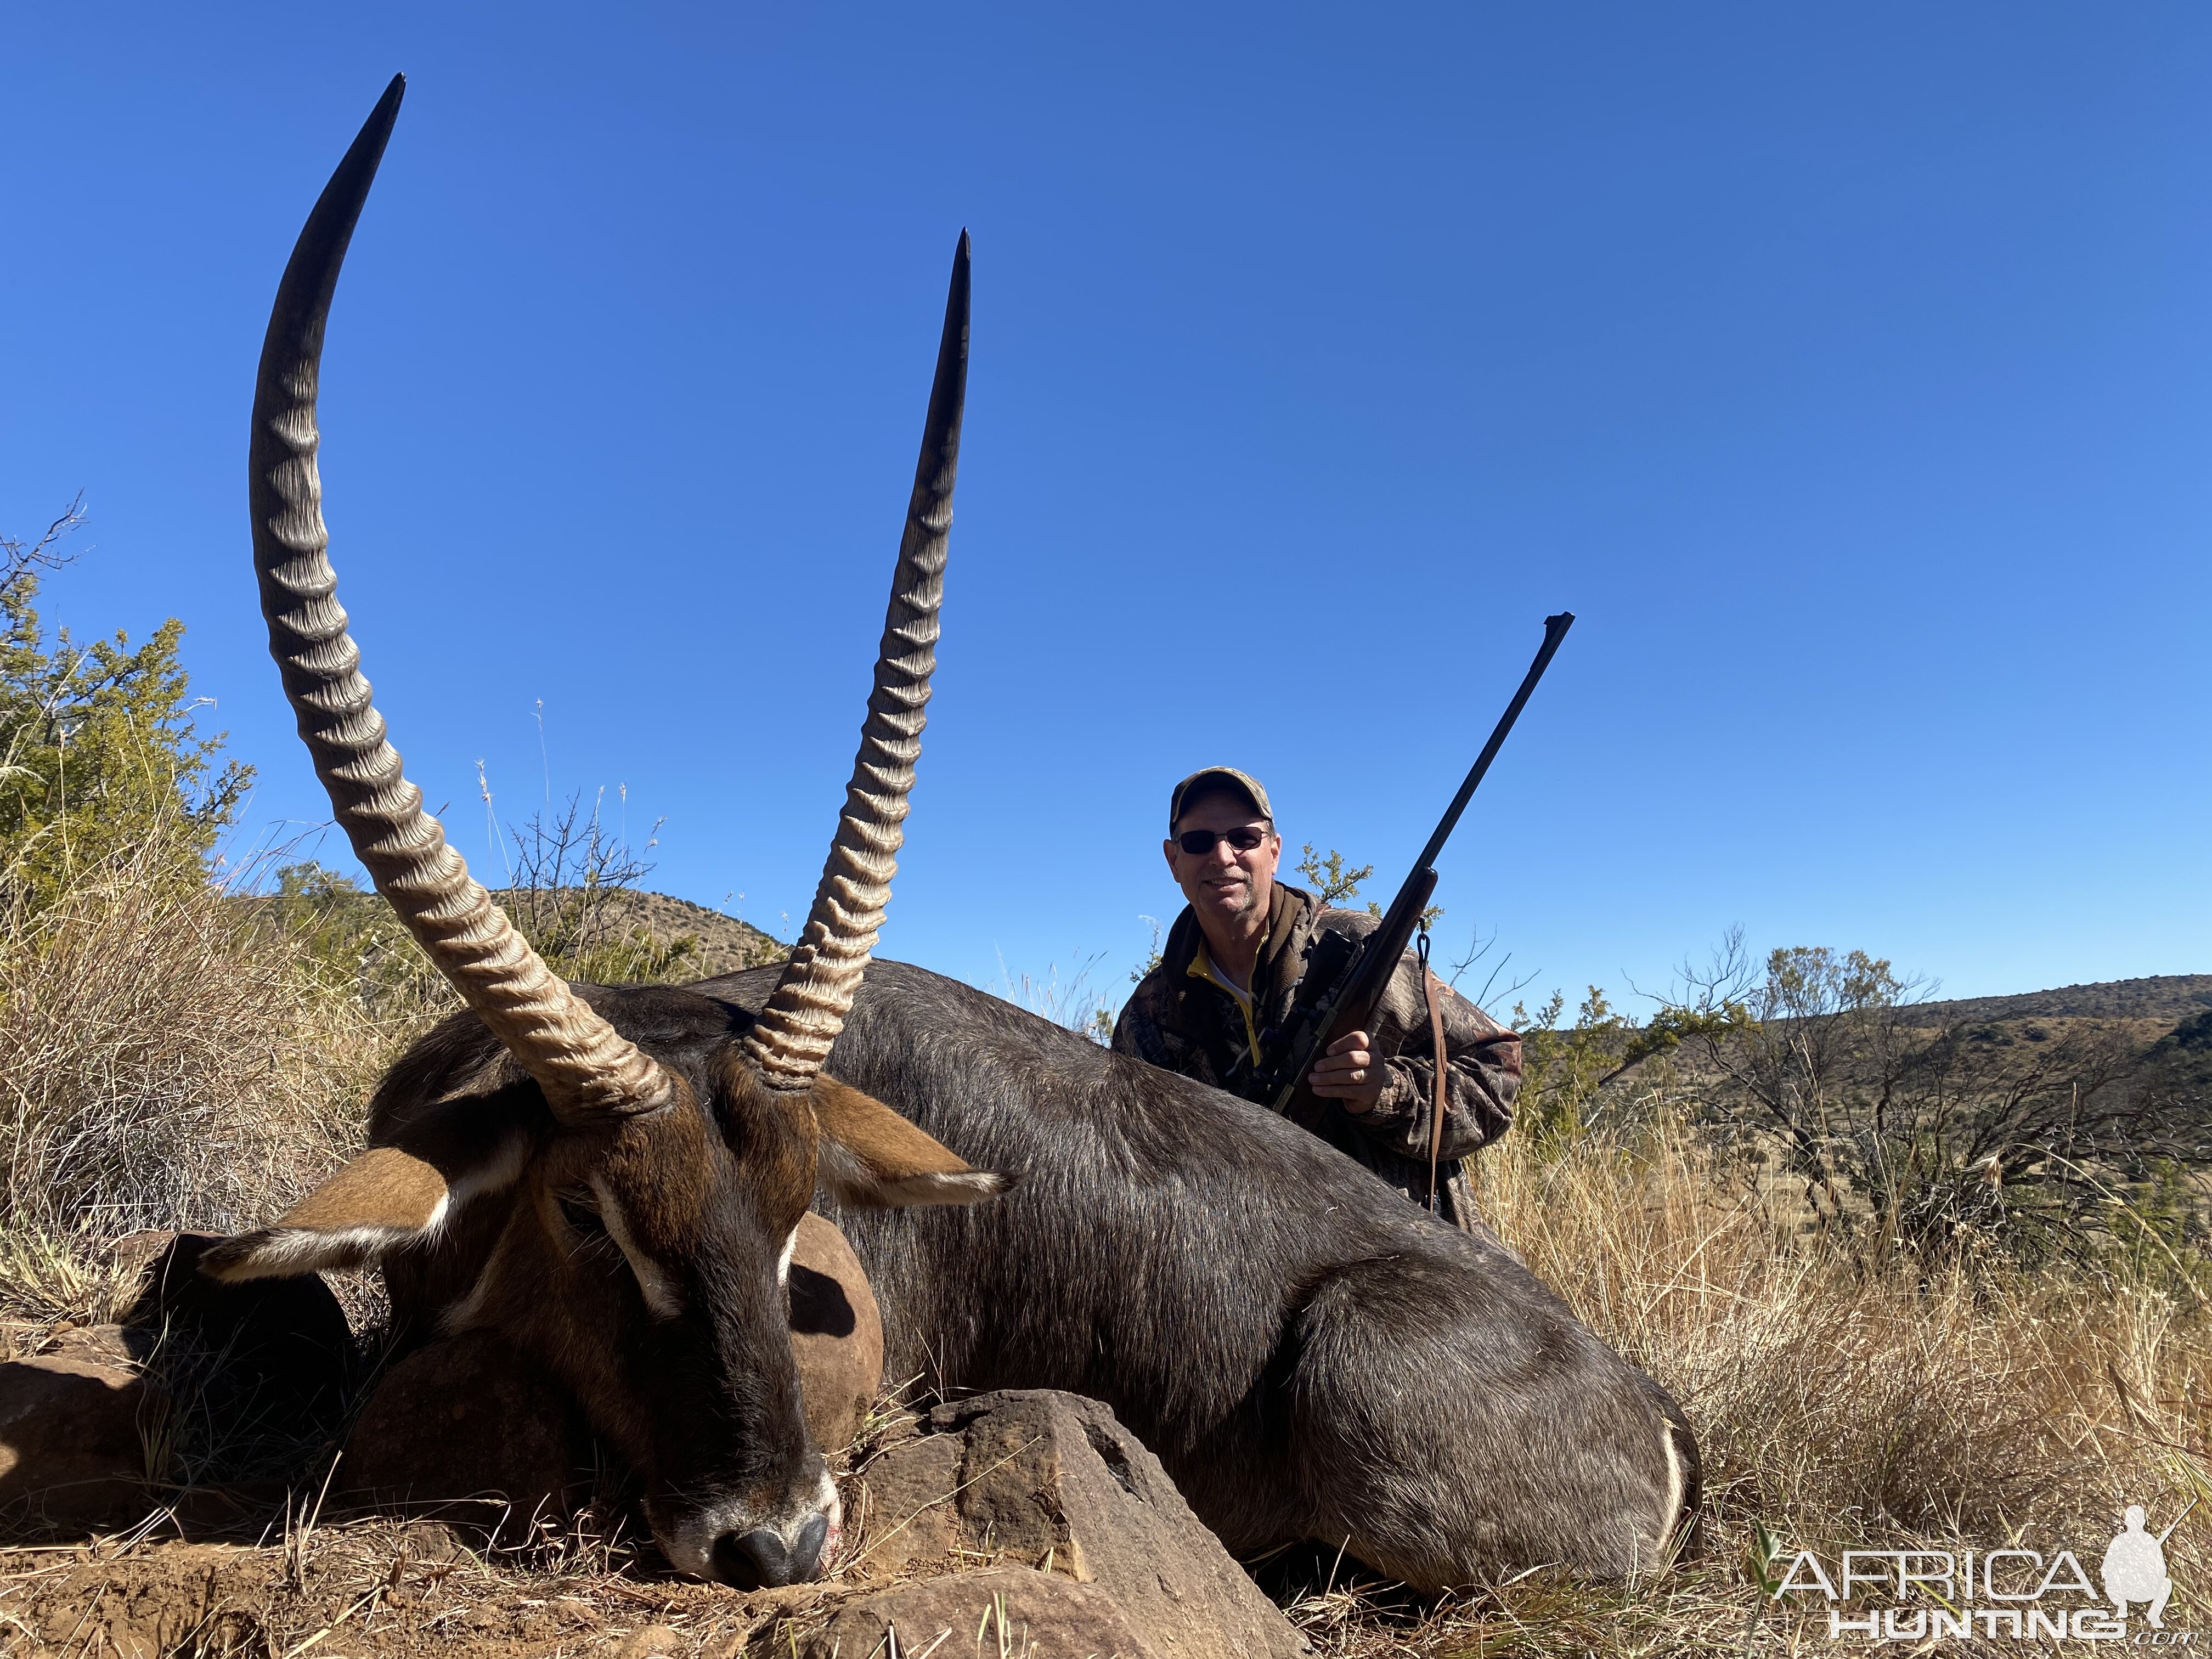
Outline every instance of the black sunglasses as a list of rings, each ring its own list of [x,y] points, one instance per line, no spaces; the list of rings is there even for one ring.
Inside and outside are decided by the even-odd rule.
[[[1251,851],[1261,845],[1269,833],[1265,828],[1256,825],[1244,825],[1223,832],[1204,830],[1194,830],[1181,833],[1175,837],[1177,845],[1187,854],[1202,856],[1211,853],[1218,842],[1225,840],[1238,853]]]

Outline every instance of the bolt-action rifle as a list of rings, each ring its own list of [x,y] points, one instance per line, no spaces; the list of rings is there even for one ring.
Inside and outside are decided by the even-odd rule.
[[[1352,1031],[1374,1031],[1374,1013],[1421,919],[1438,880],[1435,861],[1574,620],[1572,612],[1547,617],[1545,639],[1528,672],[1377,927],[1367,934],[1320,997],[1294,1008],[1285,1027],[1268,1031],[1260,1044],[1265,1054],[1282,1056],[1267,1072],[1274,1109],[1310,1127],[1317,1127],[1324,1103],[1308,1087],[1308,1073],[1332,1042]]]

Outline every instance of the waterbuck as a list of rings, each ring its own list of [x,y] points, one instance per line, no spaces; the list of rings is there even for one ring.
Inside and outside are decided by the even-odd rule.
[[[1256,1106],[1118,1055],[957,982],[891,961],[862,970],[882,917],[927,694],[960,412],[967,302],[966,240],[957,261],[923,449],[860,761],[828,867],[791,963],[682,988],[570,988],[552,978],[463,870],[386,747],[332,593],[313,468],[315,368],[336,270],[398,104],[396,81],[319,204],[289,267],[265,347],[253,429],[254,536],[272,642],[319,771],[364,865],[469,1004],[401,1059],[371,1103],[370,1150],[276,1223],[209,1253],[210,1269],[234,1279],[379,1261],[401,1326],[425,1334],[492,1326],[561,1380],[647,1483],[647,1518],[678,1568],[749,1585],[808,1577],[836,1559],[837,1502],[802,1426],[779,1281],[793,1227],[811,1200],[853,1238],[882,1304],[891,1366],[946,1389],[1059,1387],[1104,1399],[1158,1452],[1200,1516],[1239,1552],[1313,1538],[1425,1589],[1466,1584],[1545,1564],[1618,1577],[1661,1564],[1697,1510],[1698,1451],[1673,1400],[1600,1341],[1492,1238],[1439,1224],[1316,1137]]]
[[[884,1317],[887,1376],[921,1377],[939,1391],[1052,1387],[1103,1399],[1160,1457],[1198,1516],[1240,1555],[1313,1539],[1425,1589],[1466,1585],[1545,1563],[1620,1577],[1661,1565],[1696,1516],[1698,1448],[1672,1398],[1601,1342],[1492,1237],[1440,1224],[1331,1146],[1266,1109],[1115,1053],[978,990],[902,963],[875,960],[827,1062],[837,1077],[896,1109],[973,1164],[1018,1173],[1006,1196],[969,1209],[892,1211],[854,1206],[830,1188],[817,1197],[859,1253]],[[709,1068],[772,1004],[778,973],[764,968],[690,986],[591,991],[616,1026],[687,1073]],[[480,1109],[501,1049],[477,1021],[449,1018],[400,1063],[379,1097],[460,1119]],[[396,1310],[465,1306],[476,1247],[454,1245],[386,1261]]]

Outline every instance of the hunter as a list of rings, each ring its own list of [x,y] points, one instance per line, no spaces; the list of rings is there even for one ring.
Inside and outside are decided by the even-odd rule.
[[[1376,920],[1367,914],[1322,907],[1310,893],[1276,878],[1281,845],[1266,789],[1245,772],[1214,766],[1193,774],[1174,787],[1164,856],[1188,903],[1171,927],[1160,960],[1138,985],[1114,1028],[1113,1048],[1252,1100],[1272,1103],[1253,1056],[1303,1001],[1321,994]],[[1313,1092],[1328,1103],[1316,1133],[1418,1205],[1427,1205],[1435,1066],[1432,1031],[1419,961],[1407,951],[1378,1011],[1375,1032],[1352,1032],[1333,1042],[1310,1074]],[[1448,1088],[1436,1211],[1462,1228],[1476,1218],[1462,1159],[1508,1129],[1521,1077],[1520,1040],[1447,987],[1440,986]]]

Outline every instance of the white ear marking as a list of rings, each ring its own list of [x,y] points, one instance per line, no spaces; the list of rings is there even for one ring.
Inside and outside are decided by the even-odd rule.
[[[462,1173],[448,1183],[449,1204],[441,1204],[440,1213],[425,1231],[434,1231],[448,1215],[477,1197],[502,1190],[519,1177],[532,1148],[529,1138],[519,1130],[503,1139],[489,1158]]]
[[[955,1172],[916,1174],[888,1182],[878,1177],[872,1188],[871,1202],[888,1206],[920,1206],[969,1204],[1002,1194],[1012,1183],[1006,1175],[989,1171],[966,1170]]]
[[[1012,1185],[1009,1176],[997,1172],[964,1169],[951,1171],[917,1173],[887,1177],[855,1152],[826,1137],[819,1145],[817,1169],[820,1179],[844,1201],[861,1205],[891,1207],[966,1204],[998,1195]]]
[[[362,1225],[330,1231],[276,1226],[263,1229],[232,1242],[224,1255],[235,1259],[218,1261],[209,1271],[221,1283],[240,1283],[258,1279],[294,1277],[324,1269],[340,1269],[364,1265],[385,1249],[420,1237],[416,1230],[379,1225]]]
[[[466,1202],[513,1184],[528,1161],[534,1143],[519,1131],[502,1138],[485,1158],[450,1181],[434,1164],[397,1146],[373,1146],[347,1163],[270,1225],[214,1245],[203,1260],[201,1270],[219,1281],[232,1282],[362,1267],[390,1251],[433,1242]]]

